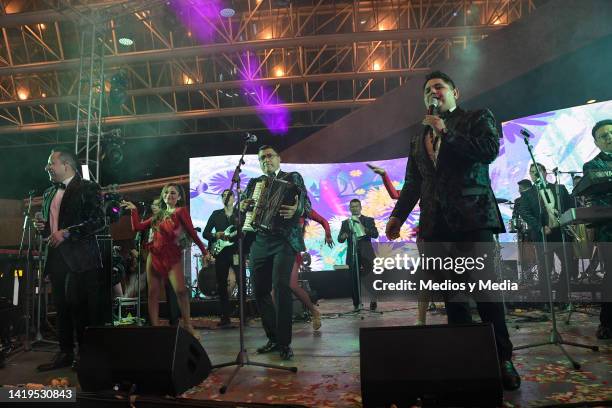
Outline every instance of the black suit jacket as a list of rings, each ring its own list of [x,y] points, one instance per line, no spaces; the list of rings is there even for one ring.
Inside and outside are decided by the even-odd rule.
[[[372,238],[378,238],[379,234],[373,218],[362,215],[359,218],[364,230],[365,236],[358,240],[357,245],[358,251],[361,256],[372,261],[375,257],[371,241]],[[346,240],[341,238],[342,235],[346,233],[348,236],[348,245],[346,263],[350,266],[352,259],[352,251],[353,247],[352,242],[352,234],[348,222],[350,220],[344,220],[341,225],[341,228],[338,237],[338,242],[342,243]]]
[[[281,235],[286,238],[293,249],[297,252],[305,251],[305,246],[303,236],[303,229],[299,222],[301,217],[305,214],[309,214],[311,210],[311,204],[308,198],[307,193],[302,176],[296,172],[287,173],[280,170],[276,178],[289,181],[296,185],[299,192],[298,202],[298,206],[293,218],[284,221],[281,230]],[[251,179],[248,184],[245,191],[245,198],[249,198],[252,196],[256,183],[266,177],[266,174],[259,177]]]
[[[495,160],[499,151],[499,135],[494,117],[489,110],[465,111],[458,107],[444,120],[449,134],[442,136],[436,167],[425,150],[425,140],[428,130],[411,141],[404,185],[391,216],[398,217],[403,223],[420,199],[421,212],[419,226],[419,236],[427,239],[433,235],[436,227],[437,220],[444,220],[452,232],[459,232],[489,229],[496,233],[505,232],[502,218],[492,190],[489,174],[489,164]]]
[[[612,171],[612,156],[601,152],[594,158],[583,165],[583,172],[585,176],[591,172],[604,171]],[[597,224],[595,230],[596,236],[595,238],[597,242],[612,242],[612,222],[605,223]],[[597,206],[612,207],[612,191],[610,192],[587,197],[589,204],[593,206]]]
[[[70,236],[56,248],[72,272],[80,272],[100,268],[102,264],[100,252],[95,235],[103,231],[105,224],[105,220],[99,186],[93,182],[84,180],[77,174],[71,181],[67,187],[62,198],[58,220],[58,230],[65,229],[69,231]],[[47,220],[43,236],[50,236],[50,206],[58,187],[52,186],[43,193],[43,217]],[[51,272],[45,270],[45,274]]]
[[[543,206],[540,214],[539,193],[534,185],[531,188],[521,194],[521,204],[518,209],[520,216],[528,225],[530,233],[530,238],[535,241],[541,240],[541,228],[548,224],[548,217]],[[561,214],[568,209],[575,207],[574,202],[564,185],[560,185],[559,187],[561,210]],[[555,196],[556,190],[555,184],[547,183],[547,188],[551,190]]]

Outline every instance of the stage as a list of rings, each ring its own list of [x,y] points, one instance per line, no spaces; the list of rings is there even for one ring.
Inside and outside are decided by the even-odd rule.
[[[378,309],[385,312],[381,315],[365,313],[363,320],[357,316],[338,316],[338,312],[349,311],[352,307],[350,299],[320,301],[320,309],[325,315],[320,332],[314,332],[308,322],[294,323],[293,339],[294,359],[289,363],[299,368],[298,374],[277,370],[248,367],[241,370],[226,394],[219,394],[219,388],[234,368],[228,367],[214,371],[204,382],[183,394],[181,403],[217,401],[322,407],[361,407],[358,332],[360,326],[388,326],[411,325],[415,324],[416,304],[397,302],[381,302]],[[591,401],[612,400],[612,341],[597,340],[594,335],[598,322],[598,308],[590,308],[591,316],[581,313],[573,314],[569,326],[565,324],[566,312],[559,315],[559,329],[565,340],[598,345],[600,352],[567,346],[567,351],[583,366],[581,371],[573,370],[559,349],[555,345],[515,351],[514,362],[522,378],[522,387],[517,391],[504,393],[505,406],[546,406]],[[6,368],[1,371],[4,384],[39,383],[48,384],[54,377],[67,377],[76,385],[76,373],[69,368],[46,373],[37,373],[34,367],[50,358],[53,350],[36,348],[37,351],[15,354],[9,358]],[[239,329],[206,329],[213,326],[211,318],[194,318],[204,345],[213,365],[235,359],[238,348]],[[517,317],[507,316],[512,342],[516,346],[548,340],[551,321],[519,323]],[[249,321],[245,334],[246,346],[252,361],[286,365],[276,353],[257,355],[253,351],[266,341],[259,319]],[[428,312],[428,324],[445,323],[446,317],[438,312]],[[529,316],[548,316],[542,312],[530,311]]]

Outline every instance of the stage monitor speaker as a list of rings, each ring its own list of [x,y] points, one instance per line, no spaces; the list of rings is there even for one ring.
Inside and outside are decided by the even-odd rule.
[[[79,382],[83,391],[108,391],[117,386],[122,388],[135,386],[135,392],[139,394],[164,395],[177,395],[202,382],[211,372],[211,363],[205,350],[196,338],[180,327],[88,327],[85,332],[83,345],[77,370]]]
[[[360,328],[360,368],[363,407],[387,407],[393,404],[400,406],[501,406],[503,394],[500,365],[497,354],[493,329],[490,324],[470,324],[468,325],[446,325]]]

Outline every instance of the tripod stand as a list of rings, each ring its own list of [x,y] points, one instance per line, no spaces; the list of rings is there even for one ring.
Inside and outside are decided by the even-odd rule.
[[[37,291],[37,298],[36,325],[36,331],[35,340],[30,344],[33,345],[37,343],[55,344],[59,344],[59,342],[45,339],[41,333],[41,306],[43,293],[46,293],[46,285],[44,281],[43,272],[43,240],[41,235],[39,233],[38,237],[39,243],[39,252],[38,263],[37,280],[38,284]],[[47,307],[47,302],[45,302],[45,306]]]
[[[235,184],[236,188],[236,198],[237,196],[236,208],[238,212],[236,231],[237,231],[239,254],[239,272],[241,276],[239,280],[239,310],[240,314],[239,329],[239,343],[240,349],[235,360],[229,362],[213,365],[213,369],[231,366],[236,366],[225,383],[220,387],[219,392],[224,395],[240,369],[245,366],[255,366],[297,372],[297,367],[290,367],[250,361],[244,342],[245,300],[245,288],[246,272],[243,247],[244,239],[242,228],[242,216],[240,211],[241,197],[241,189],[240,178],[241,166],[246,163],[243,160],[248,147],[248,143],[256,141],[256,138],[251,137],[247,134],[243,151],[234,172],[229,190],[232,191]],[[226,198],[228,199],[229,193]]]
[[[31,319],[30,310],[32,291],[32,221],[30,217],[32,202],[35,190],[29,192],[28,206],[24,213],[24,219],[23,228],[18,257],[20,258],[26,245],[26,284],[24,308],[25,326],[25,331],[24,350],[29,351],[32,349],[32,345],[38,343],[57,344],[57,342],[44,339],[41,333],[41,306],[44,286],[43,267],[43,240],[41,232],[35,232],[38,239],[38,256],[37,281],[38,285],[36,288],[37,293],[36,300],[37,304],[35,328],[36,332],[34,341],[30,340]],[[42,220],[42,213],[37,212],[35,216],[35,220]]]
[[[545,226],[542,226],[541,231],[544,256],[544,273],[543,273],[546,285],[546,290],[548,294],[548,300],[551,316],[552,326],[549,341],[514,347],[514,350],[517,350],[542,346],[551,345],[557,346],[576,370],[580,369],[581,365],[570,356],[563,346],[568,345],[576,347],[586,348],[595,351],[599,350],[598,346],[587,345],[566,341],[562,337],[557,328],[557,321],[553,301],[551,281],[549,272],[548,257],[548,248],[545,230]],[[537,169],[539,182],[534,186],[538,189],[545,189],[546,187],[544,175],[542,174],[533,154],[533,148],[529,143],[529,133],[524,130],[520,132],[524,137],[524,141],[532,160],[533,165]],[[537,196],[540,214],[543,214],[542,204]],[[566,274],[568,280],[570,275]]]

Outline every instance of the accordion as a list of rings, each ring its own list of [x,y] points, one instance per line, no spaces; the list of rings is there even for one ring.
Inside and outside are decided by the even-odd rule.
[[[283,227],[288,226],[291,221],[280,216],[279,212],[282,205],[295,205],[295,196],[300,194],[297,186],[291,182],[283,179],[265,177],[256,183],[252,194],[249,198],[254,200],[254,205],[251,211],[246,212],[243,230],[248,232],[261,231],[272,233],[276,233],[281,231]]]

